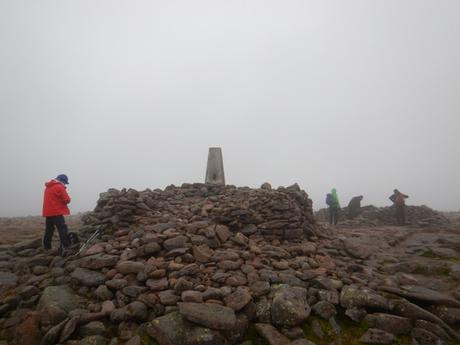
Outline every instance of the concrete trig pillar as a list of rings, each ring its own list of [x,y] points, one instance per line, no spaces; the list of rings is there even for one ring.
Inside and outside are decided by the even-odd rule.
[[[225,185],[225,177],[224,172],[222,152],[221,148],[215,147],[210,147],[209,150],[207,166],[205,183]]]

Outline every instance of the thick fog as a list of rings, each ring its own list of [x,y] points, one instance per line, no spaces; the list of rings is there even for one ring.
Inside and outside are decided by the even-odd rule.
[[[297,183],[310,194],[316,208],[325,207],[325,193],[336,187],[343,206],[355,195],[364,195],[363,204],[389,205],[388,197],[395,187],[409,195],[408,204],[425,204],[440,210],[460,210],[460,44],[460,2],[456,0],[264,1],[108,1],[41,1],[1,0],[0,8],[0,216],[38,215],[41,211],[44,182],[63,172],[70,177],[71,212],[85,211],[94,208],[99,193],[111,187],[162,188],[168,185],[204,181],[208,146],[222,146],[227,184],[256,187],[266,181],[275,186]]]

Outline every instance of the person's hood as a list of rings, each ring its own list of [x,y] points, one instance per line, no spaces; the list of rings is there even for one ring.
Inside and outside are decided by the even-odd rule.
[[[49,188],[55,185],[59,184],[65,187],[63,183],[55,179],[53,179],[45,183],[45,185],[48,189]]]

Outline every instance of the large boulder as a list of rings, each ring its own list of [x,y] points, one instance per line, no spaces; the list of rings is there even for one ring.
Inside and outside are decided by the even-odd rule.
[[[341,291],[340,298],[340,302],[342,307],[347,308],[363,308],[375,310],[388,310],[388,300],[374,291],[370,289],[366,288],[360,288],[353,286],[344,286]]]
[[[64,320],[69,312],[82,306],[84,299],[76,294],[67,286],[49,286],[44,290],[37,306],[37,310],[41,312],[42,318],[42,323],[56,324]]]
[[[241,288],[237,288],[236,291],[225,298],[225,302],[227,306],[231,308],[236,312],[244,308],[252,299],[251,295],[248,290],[249,289]]]
[[[235,326],[236,320],[236,316],[234,310],[230,308],[216,304],[206,303],[197,303],[186,302],[182,303],[179,303],[179,310],[180,314],[190,321],[211,329],[222,330],[230,330]]]
[[[93,271],[88,269],[78,267],[72,272],[71,277],[75,279],[81,284],[88,287],[95,287],[101,285],[105,283],[106,279],[105,275],[97,271]]]
[[[188,321],[178,312],[172,312],[164,316],[157,318],[150,322],[143,325],[143,331],[149,336],[158,342],[159,345],[228,345],[227,340],[218,331],[207,328],[201,327]]]
[[[273,300],[271,308],[271,317],[273,325],[289,328],[302,324],[309,316],[311,312],[311,309],[307,302],[306,289],[298,287],[293,287],[286,285],[280,285],[272,291],[273,296]]]
[[[136,301],[129,304],[122,308],[116,309],[111,312],[110,318],[112,322],[119,322],[131,320],[131,319],[139,321],[143,321],[147,318],[148,314],[148,310],[144,303]]]
[[[407,318],[389,314],[379,313],[370,314],[365,317],[365,320],[370,327],[379,329],[397,335],[410,333],[412,326],[412,320]]]
[[[115,255],[101,254],[94,254],[96,255],[87,256],[81,259],[80,262],[80,267],[86,268],[94,270],[99,270],[105,267],[112,267],[116,265],[116,264],[119,260],[119,256]]]

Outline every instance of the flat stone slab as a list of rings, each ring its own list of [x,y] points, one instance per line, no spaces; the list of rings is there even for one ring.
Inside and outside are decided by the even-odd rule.
[[[259,323],[254,325],[258,333],[271,345],[286,345],[290,344],[291,341],[285,336],[278,331],[275,327],[270,324]]]
[[[195,344],[210,345],[214,344],[223,345],[228,345],[227,341],[219,331],[199,326],[186,320],[179,312],[172,312],[167,314],[141,326],[145,331],[146,333],[157,341],[159,345],[174,345]]]
[[[397,335],[410,333],[412,326],[412,321],[411,319],[394,315],[382,313],[373,313],[375,314],[370,314],[365,317],[366,321],[371,328],[376,328]]]
[[[359,340],[359,341],[365,344],[380,345],[390,345],[394,343],[396,339],[394,335],[384,331],[377,329],[370,328]]]
[[[422,286],[407,285],[405,286],[401,286],[401,289],[390,287],[385,286],[381,288],[383,292],[384,291],[396,294],[405,298],[420,301],[428,302],[432,304],[443,305],[453,307],[460,307],[460,302],[450,297],[449,295],[432,290]]]
[[[88,269],[80,268],[81,267],[74,269],[74,272],[72,272],[71,277],[79,281],[82,285],[90,287],[95,287],[101,285],[105,283],[106,279],[105,275],[101,273],[98,271],[93,271]]]
[[[236,316],[234,310],[228,307],[210,303],[197,303],[185,302],[178,304],[180,314],[190,321],[209,328],[219,330],[230,330],[235,326],[236,320]]]
[[[346,286],[342,288],[340,296],[340,302],[343,308],[367,308],[383,310],[388,310],[388,300],[374,291],[370,289],[366,288],[360,288],[353,286]]]

